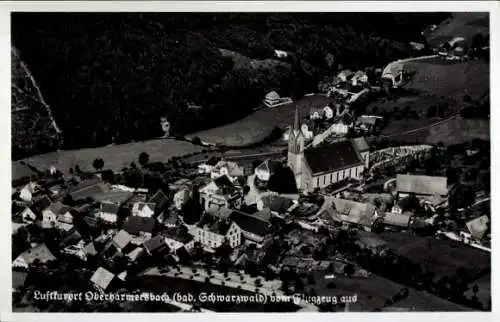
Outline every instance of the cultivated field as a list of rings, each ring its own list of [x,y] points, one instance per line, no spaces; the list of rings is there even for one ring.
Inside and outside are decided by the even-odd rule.
[[[449,240],[439,240],[431,238],[424,238],[407,234],[397,233],[383,233],[378,237],[386,242],[388,247],[392,249],[397,253],[402,255],[414,262],[419,263],[425,267],[423,268],[436,272],[436,277],[443,276],[451,276],[461,267],[465,268],[472,277],[478,274],[483,270],[490,267],[490,254],[486,252]]]
[[[489,24],[488,13],[476,12],[459,12],[453,13],[453,17],[440,24],[434,31],[429,33],[426,37],[429,44],[436,47],[441,45],[444,41],[449,41],[456,37],[460,37],[465,38],[466,43],[470,45],[472,37],[477,33],[480,33],[484,35],[489,34]]]
[[[242,147],[254,144],[263,140],[269,136],[275,127],[284,128],[292,124],[296,107],[298,107],[300,116],[302,118],[306,117],[312,107],[323,107],[329,103],[331,99],[325,96],[317,95],[302,98],[301,100],[288,104],[273,108],[264,108],[236,122],[219,127],[196,133],[190,135],[190,137],[198,137],[204,142],[231,147]]]
[[[97,158],[103,158],[105,169],[119,170],[133,162],[138,163],[138,157],[141,152],[145,152],[149,154],[151,163],[159,161],[165,162],[172,157],[179,156],[195,152],[201,151],[202,147],[197,146],[187,142],[168,139],[159,139],[140,142],[135,142],[126,144],[94,148],[54,152],[35,156],[22,160],[41,170],[46,169],[53,165],[62,172],[66,172],[77,165],[83,170],[91,170],[93,161]]]
[[[449,64],[436,63],[433,59],[408,62],[404,67],[410,71],[416,71],[416,73],[412,78],[404,87],[439,97],[444,96],[459,101],[463,100],[464,95],[469,95],[474,100],[481,98],[489,89],[489,64],[481,60],[473,60],[461,63]]]

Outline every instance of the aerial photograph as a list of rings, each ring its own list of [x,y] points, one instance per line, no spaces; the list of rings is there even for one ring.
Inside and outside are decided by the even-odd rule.
[[[11,200],[12,312],[434,312],[491,311],[490,108],[490,12],[197,12],[11,12]]]

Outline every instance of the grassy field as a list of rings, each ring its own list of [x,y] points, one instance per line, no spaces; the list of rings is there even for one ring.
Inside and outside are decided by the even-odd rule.
[[[438,240],[431,238],[424,238],[402,233],[382,233],[379,237],[386,242],[388,247],[392,249],[397,253],[406,257],[414,262],[422,264],[426,268],[435,272],[437,277],[454,274],[459,267],[463,267],[473,276],[479,274],[481,270],[491,266],[489,253],[449,240]]]
[[[405,86],[407,88],[430,94],[439,97],[443,96],[454,99],[458,101],[463,101],[464,95],[469,95],[474,100],[480,99],[489,89],[489,64],[481,60],[473,60],[461,63],[449,64],[436,63],[433,58],[429,60],[422,60],[409,62],[404,65],[406,69],[417,72]]]
[[[489,22],[488,13],[476,12],[456,12],[451,19],[448,19],[442,23],[432,32],[426,35],[427,41],[431,46],[440,46],[445,41],[449,41],[456,37],[463,37],[469,45],[474,34],[481,33],[484,35],[489,34]]]
[[[470,141],[475,138],[486,140],[490,140],[490,121],[483,119],[464,119],[458,116],[450,120],[428,129],[428,133],[426,139],[426,143],[434,143],[443,142],[445,145],[456,144]]]
[[[198,137],[205,142],[232,147],[242,147],[257,143],[268,137],[272,132],[275,127],[285,128],[287,126],[292,124],[296,106],[299,110],[300,118],[306,117],[309,113],[310,109],[314,107],[323,107],[329,103],[331,99],[325,96],[317,95],[305,97],[298,101],[273,108],[264,108],[236,122],[190,135],[192,137]]]
[[[54,152],[35,156],[22,160],[41,170],[46,169],[53,165],[62,172],[66,172],[77,165],[83,170],[92,170],[92,164],[95,158],[103,158],[105,169],[119,170],[133,162],[138,163],[138,157],[141,152],[145,152],[149,154],[151,163],[159,161],[166,162],[170,157],[180,156],[191,153],[201,151],[202,147],[186,142],[168,139],[158,139],[141,142],[135,142],[126,144],[86,149]]]
[[[473,296],[474,294],[472,290],[473,286],[476,285],[478,286],[478,293],[477,295],[479,300],[483,305],[485,309],[489,304],[490,306],[489,301],[491,301],[491,284],[492,280],[491,278],[491,274],[487,274],[479,279],[474,281],[469,284],[469,289],[465,294],[469,297]]]

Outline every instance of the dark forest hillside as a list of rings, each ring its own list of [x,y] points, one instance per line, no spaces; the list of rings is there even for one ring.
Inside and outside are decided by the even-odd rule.
[[[227,123],[242,117],[258,106],[266,92],[277,89],[282,95],[300,96],[315,90],[319,79],[336,71],[338,67],[359,68],[382,65],[388,62],[412,54],[408,41],[424,41],[420,33],[426,25],[441,22],[448,14],[438,13],[413,13],[271,14],[252,14],[124,13],[118,14],[92,13],[12,13],[12,43],[18,49],[20,57],[30,68],[63,134],[63,148],[79,148],[150,139],[162,135],[159,118],[167,115],[174,134],[182,134]],[[263,70],[235,66],[231,58],[221,56],[219,48],[228,49],[254,59],[272,58],[274,48],[291,52],[286,64],[279,64]],[[44,151],[13,146],[13,159]],[[200,105],[202,109],[187,109],[189,103]]]

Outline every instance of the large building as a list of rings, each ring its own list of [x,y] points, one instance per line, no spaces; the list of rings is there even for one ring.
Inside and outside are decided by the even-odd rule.
[[[317,188],[322,188],[347,178],[360,179],[366,163],[365,160],[369,155],[361,156],[356,147],[358,145],[347,139],[317,146],[305,149],[304,142],[304,136],[300,127],[298,110],[296,110],[294,123],[290,131],[290,135],[288,143],[288,155],[287,164],[292,170],[295,176],[297,187],[300,191],[306,192],[310,192]],[[362,152],[366,154],[367,150]]]

